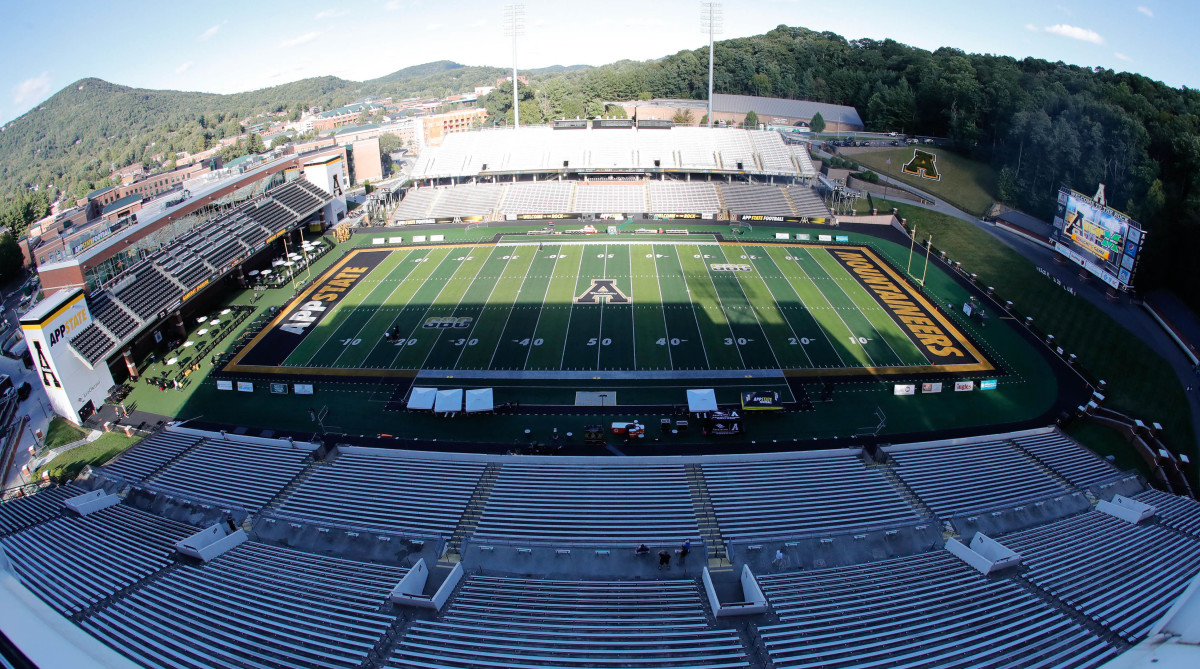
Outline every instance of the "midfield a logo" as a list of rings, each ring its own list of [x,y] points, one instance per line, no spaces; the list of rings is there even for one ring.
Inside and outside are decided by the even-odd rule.
[[[632,301],[617,287],[615,279],[592,279],[590,288],[583,294],[575,298],[574,304],[595,304],[602,300],[610,304],[627,304]]]
[[[906,164],[902,166],[902,171],[908,174],[936,181],[940,181],[940,175],[936,167],[936,155],[919,149],[914,149],[914,158]]]

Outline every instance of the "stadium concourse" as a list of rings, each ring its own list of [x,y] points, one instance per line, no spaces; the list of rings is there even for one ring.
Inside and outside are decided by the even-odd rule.
[[[1196,633],[1183,622],[1200,586],[1200,503],[1154,490],[1051,428],[954,441],[788,453],[630,459],[453,454],[362,448],[204,432],[173,423],[79,480],[0,506],[0,622],[8,655],[40,667],[399,667],[686,666],[690,667],[1021,666],[1131,666],[1149,653],[1171,667],[1177,636]]]

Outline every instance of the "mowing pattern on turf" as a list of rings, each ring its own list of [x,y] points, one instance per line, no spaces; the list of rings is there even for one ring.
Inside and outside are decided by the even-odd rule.
[[[866,247],[842,246],[710,243],[569,242],[560,244],[518,243],[362,249],[351,252],[289,305],[234,361],[227,371],[344,374],[411,375],[419,370],[483,371],[506,375],[566,372],[622,372],[780,370],[790,374],[897,373],[991,370],[991,364],[949,320]]]

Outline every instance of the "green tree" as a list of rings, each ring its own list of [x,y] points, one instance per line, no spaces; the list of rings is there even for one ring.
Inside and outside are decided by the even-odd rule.
[[[247,152],[251,154],[258,154],[263,153],[266,149],[261,137],[256,133],[250,133],[247,144]]]
[[[392,153],[401,148],[401,140],[399,136],[393,133],[383,133],[378,137],[381,157],[387,156],[388,154]]]
[[[672,119],[675,124],[680,125],[691,125],[693,121],[693,116],[691,108],[682,108],[677,110]]]
[[[272,149],[274,149],[285,145],[292,140],[285,132],[273,138],[270,147]]]
[[[813,133],[822,133],[825,129],[826,123],[821,114],[817,112],[810,121],[810,128]]]
[[[759,120],[758,116],[754,110],[750,110],[747,114],[744,121],[744,126],[748,128],[755,128],[759,125]]]
[[[1018,193],[1018,185],[1016,173],[1012,168],[1006,166],[1000,172],[997,178],[997,195],[1001,201],[1007,204],[1012,204],[1017,201]]]
[[[772,85],[770,77],[766,74],[762,73],[756,73],[751,78],[751,85],[757,96],[770,96],[772,93]]]
[[[0,235],[0,282],[7,282],[19,275],[24,264],[24,258],[14,235],[6,232]]]

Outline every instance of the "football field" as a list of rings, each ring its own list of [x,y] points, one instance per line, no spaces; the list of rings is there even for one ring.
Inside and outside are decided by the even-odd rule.
[[[572,374],[596,378],[676,378],[732,375],[755,370],[778,370],[791,375],[986,371],[994,367],[945,315],[868,247],[851,245],[747,244],[685,240],[674,242],[592,240],[354,249],[280,311],[279,315],[233,359],[230,371],[347,375],[411,376],[420,371],[454,372],[461,376],[572,378]]]

